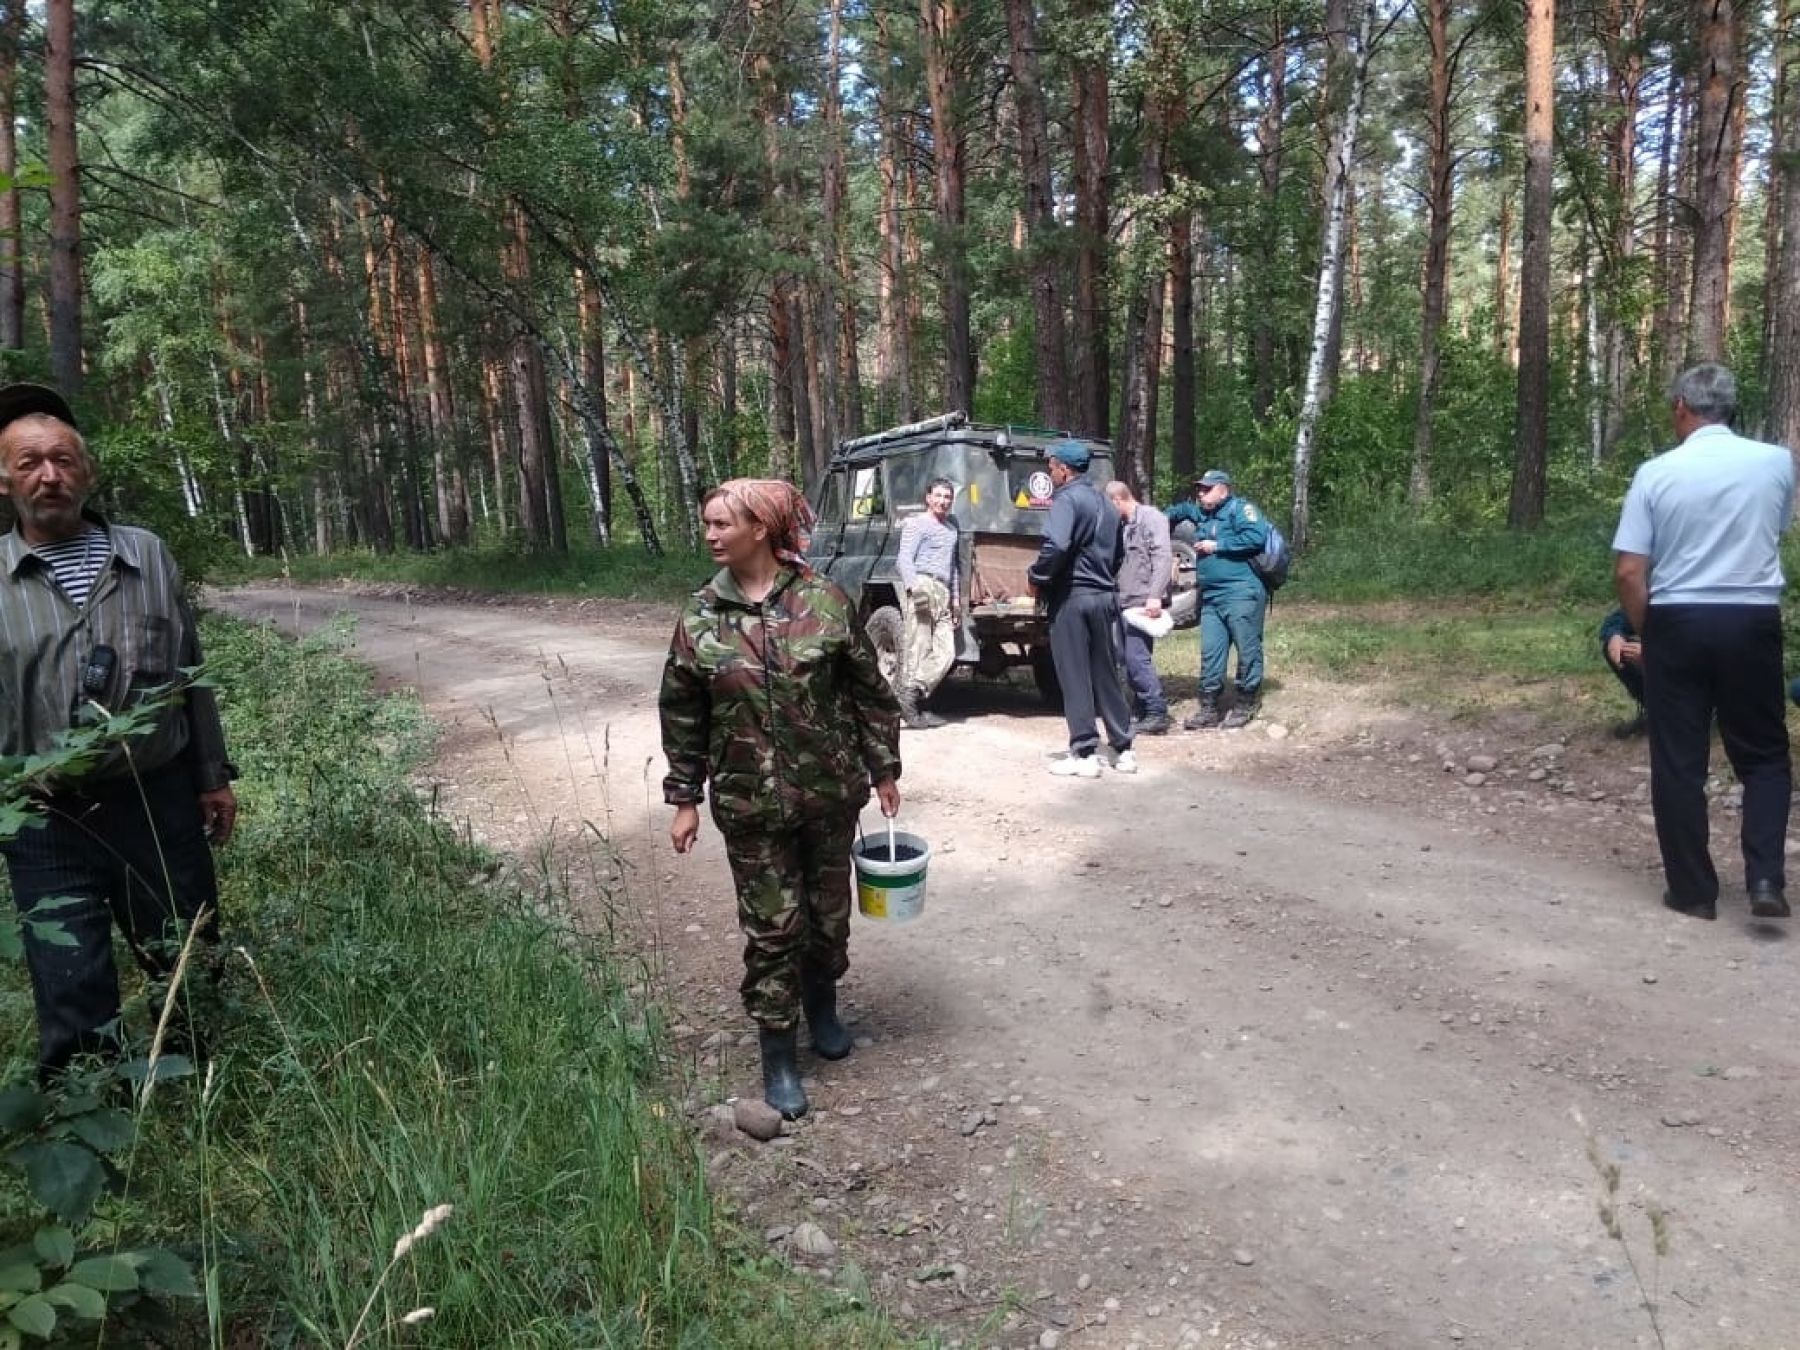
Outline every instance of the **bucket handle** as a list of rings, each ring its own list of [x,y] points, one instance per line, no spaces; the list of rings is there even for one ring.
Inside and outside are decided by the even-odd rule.
[[[897,856],[895,838],[895,825],[893,817],[885,817],[889,858],[890,863],[897,861]],[[860,814],[856,822],[859,842],[866,848],[866,834],[863,828]]]

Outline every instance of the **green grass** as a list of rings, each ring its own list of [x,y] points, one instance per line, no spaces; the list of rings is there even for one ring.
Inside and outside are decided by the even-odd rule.
[[[211,670],[225,691],[245,807],[239,837],[221,856],[228,957],[211,1086],[190,1078],[161,1089],[144,1116],[129,1195],[104,1205],[98,1227],[187,1253],[214,1287],[213,1344],[346,1345],[364,1311],[362,1345],[511,1346],[873,1346],[899,1343],[882,1318],[843,1295],[794,1280],[717,1210],[664,1075],[669,1048],[638,963],[596,933],[578,931],[555,884],[502,870],[419,801],[403,775],[429,741],[416,705],[369,696],[366,675],[338,655],[330,638],[289,645],[266,631],[210,624]],[[382,1277],[396,1243],[430,1207],[449,1203],[455,1215]],[[0,1248],[28,1218],[11,1195],[0,1195]],[[436,1309],[429,1321],[402,1329],[396,1321],[418,1306]],[[29,1048],[23,1034],[8,1036],[16,1075]],[[15,1006],[23,975],[0,968]]]
[[[209,583],[224,585],[253,580],[288,579],[304,583],[319,583],[348,578],[362,581],[514,593],[592,596],[644,601],[679,601],[709,578],[715,567],[702,555],[678,551],[656,560],[636,544],[622,543],[606,550],[580,540],[566,554],[534,553],[506,544],[431,553],[350,551],[331,554],[245,559],[240,555],[214,565],[208,576]]]
[[[1434,606],[1413,602],[1329,606],[1292,599],[1285,590],[1270,612],[1265,631],[1265,662],[1272,689],[1278,689],[1284,677],[1300,674],[1366,691],[1377,700],[1455,715],[1502,709],[1536,709],[1550,722],[1579,728],[1614,722],[1630,711],[1629,701],[1601,659],[1597,640],[1600,610],[1507,604]],[[1198,638],[1191,630],[1158,644],[1157,663],[1177,694],[1191,696],[1198,663]]]

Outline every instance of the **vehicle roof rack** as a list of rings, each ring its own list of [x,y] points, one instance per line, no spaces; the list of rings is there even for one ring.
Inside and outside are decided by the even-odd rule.
[[[846,441],[840,443],[838,453],[843,454],[936,431],[953,429],[967,424],[968,418],[965,412],[958,410],[932,418]]]

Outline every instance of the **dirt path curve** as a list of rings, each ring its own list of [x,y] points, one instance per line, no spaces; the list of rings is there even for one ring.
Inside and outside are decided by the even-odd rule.
[[[1524,790],[1488,799],[1445,785],[1428,738],[1377,745],[1322,700],[1289,741],[1194,735],[1144,743],[1140,775],[1065,782],[1043,773],[1061,730],[1019,689],[956,690],[954,726],[905,736],[904,820],[936,844],[926,919],[905,929],[858,923],[847,990],[860,1051],[839,1065],[816,1064],[815,1115],[775,1146],[755,1146],[720,1126],[705,1105],[756,1081],[735,992],[739,956],[723,858],[709,823],[692,858],[667,851],[653,696],[670,616],[658,607],[424,604],[339,592],[250,587],[218,597],[225,610],[304,631],[353,613],[358,653],[389,679],[415,686],[446,729],[434,775],[478,833],[522,849],[593,823],[616,840],[634,882],[631,923],[660,949],[715,1173],[758,1227],[824,1276],[981,1346],[1369,1345],[1626,1346],[1656,1343],[1627,1258],[1661,1290],[1656,1309],[1668,1346],[1800,1346],[1800,987],[1787,931],[1732,913],[1710,925],[1664,915],[1643,867],[1620,867],[1608,847],[1642,853],[1648,833],[1623,793],[1574,817]],[[1629,1249],[1603,1229],[1589,1132],[1600,1160],[1622,1170],[1616,1209]],[[837,1247],[808,1256],[792,1228],[807,1220]],[[1655,1254],[1654,1214],[1670,1250]]]

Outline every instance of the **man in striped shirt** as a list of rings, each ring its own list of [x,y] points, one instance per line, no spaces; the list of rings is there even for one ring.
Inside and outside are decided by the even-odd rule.
[[[49,1078],[78,1054],[119,1049],[120,996],[111,948],[115,922],[148,975],[166,976],[190,933],[210,941],[216,933],[217,889],[210,847],[229,838],[237,812],[222,729],[211,689],[182,685],[202,658],[178,570],[162,541],[146,530],[110,525],[85,507],[97,472],[68,405],[54,390],[18,383],[0,389],[0,491],[17,513],[17,528],[0,538],[0,757],[28,756],[54,750],[63,731],[159,699],[162,709],[146,732],[107,749],[79,778],[38,783],[33,790],[43,820],[0,844],[20,914],[55,900],[23,934],[38,1018],[40,1075]]]
[[[955,661],[955,629],[960,601],[959,526],[951,512],[956,490],[949,478],[937,478],[929,482],[924,510],[908,517],[902,526],[895,566],[906,592],[902,604],[903,636],[902,668],[897,692],[905,725],[919,730],[942,726],[942,719],[924,708],[925,700],[949,672]]]

